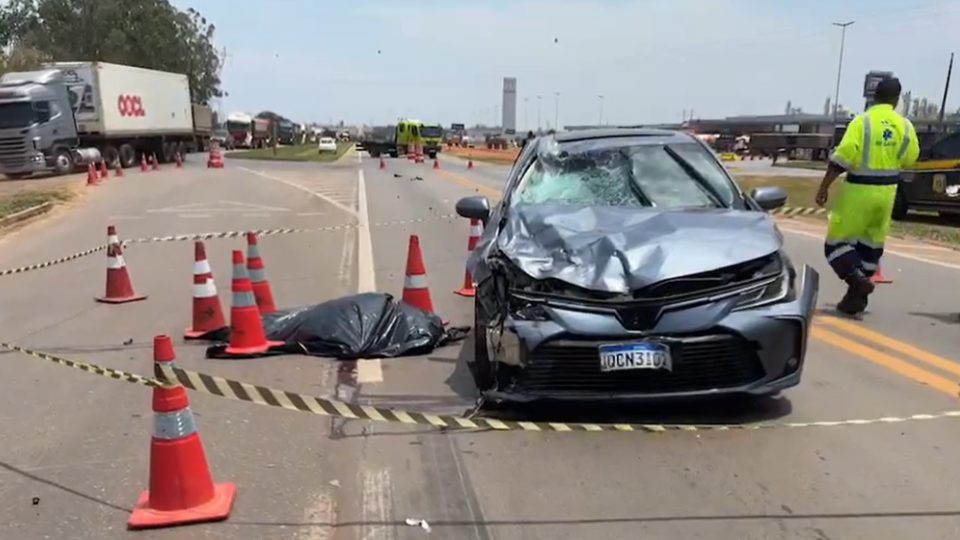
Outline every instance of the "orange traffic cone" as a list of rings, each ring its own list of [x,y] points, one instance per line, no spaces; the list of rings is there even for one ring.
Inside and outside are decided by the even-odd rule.
[[[470,226],[470,235],[468,239],[468,258],[476,247],[482,234],[482,226],[480,220],[475,219],[471,219]],[[472,276],[468,267],[465,271],[464,283],[462,288],[454,292],[459,295],[467,297],[474,297],[476,292]]]
[[[125,176],[122,165],[118,160],[118,162],[115,169],[115,177],[119,178]]]
[[[156,171],[161,169],[160,168],[158,160],[156,155],[155,153],[151,155],[152,170]]]
[[[429,313],[433,313],[433,307],[427,282],[426,270],[424,265],[418,235],[410,235],[409,243],[402,301]]]
[[[181,155],[178,151],[175,156],[176,169],[177,168],[183,168],[183,160]]]
[[[471,170],[474,169],[474,164],[472,160],[472,158],[468,158],[468,164],[467,168]]]
[[[148,172],[148,167],[147,158],[145,153],[142,153],[141,156],[140,167],[140,171],[143,172]]]
[[[438,159],[434,159],[433,166],[432,168],[435,169],[435,170],[440,168]]]
[[[95,186],[99,184],[98,175],[95,166],[92,162],[88,164],[87,179],[86,186]]]
[[[893,280],[883,275],[882,268],[878,263],[878,268],[876,272],[870,277],[870,281],[876,284],[888,284],[893,283]]]
[[[109,177],[109,172],[105,161],[101,161],[100,163],[100,167],[99,176],[101,179],[105,179]]]
[[[214,484],[185,389],[179,385],[154,387],[152,401],[154,417],[150,451],[149,488],[140,495],[128,521],[128,527],[132,529],[153,528],[224,520],[230,515],[237,488],[233,483]],[[174,367],[175,355],[169,336],[155,336],[154,341],[154,366]]]
[[[95,298],[98,302],[116,304],[138,301],[146,299],[147,295],[139,295],[135,293],[124,261],[121,245],[117,239],[116,231],[114,226],[108,226],[107,272],[105,292],[105,296]]]
[[[205,336],[224,329],[227,327],[210,265],[207,259],[203,242],[198,240],[195,244],[195,259],[193,271],[193,292],[192,327],[186,330],[184,334],[185,339],[201,339]]]
[[[247,239],[248,248],[247,253],[247,266],[254,295],[261,315],[265,315],[273,313],[277,311],[270,286],[265,273],[265,268],[259,252],[256,234],[247,232]]]
[[[270,347],[283,345],[283,343],[267,341],[262,324],[259,310],[253,292],[253,288],[247,273],[243,252],[235,249],[232,253],[233,266],[231,320],[230,319],[231,331],[229,346],[224,350],[225,355],[248,356],[266,352]]]
[[[383,158],[381,157],[379,160],[379,169],[383,170],[384,168],[385,170],[385,162]]]
[[[213,143],[210,147],[207,165],[208,168],[223,168],[224,166],[223,160],[220,148],[218,143]]]

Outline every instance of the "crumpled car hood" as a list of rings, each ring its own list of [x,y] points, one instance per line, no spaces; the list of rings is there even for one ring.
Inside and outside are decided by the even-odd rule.
[[[553,278],[589,290],[625,294],[664,280],[710,271],[763,257],[781,249],[783,239],[772,218],[764,213],[721,209],[664,210],[610,207],[575,207],[559,205],[522,205],[508,210],[505,223],[495,240],[477,250],[477,257],[487,257],[495,246],[524,272],[536,279]]]

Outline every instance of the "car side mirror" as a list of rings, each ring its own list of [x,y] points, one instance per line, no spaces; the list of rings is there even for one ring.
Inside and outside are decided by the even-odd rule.
[[[765,186],[753,189],[750,195],[753,200],[765,211],[775,210],[784,206],[788,196],[785,190],[776,186]]]
[[[465,218],[481,220],[485,227],[490,216],[490,205],[488,199],[482,196],[472,196],[460,199],[456,204],[456,211],[458,215]]]

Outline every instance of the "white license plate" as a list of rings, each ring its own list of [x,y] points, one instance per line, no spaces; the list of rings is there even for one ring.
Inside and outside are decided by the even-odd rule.
[[[601,372],[644,369],[672,371],[672,360],[669,347],[665,344],[653,342],[637,342],[633,343],[599,345],[599,356]]]

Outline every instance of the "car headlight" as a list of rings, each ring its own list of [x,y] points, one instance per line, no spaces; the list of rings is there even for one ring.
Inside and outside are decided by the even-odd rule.
[[[795,272],[789,258],[783,253],[779,253],[774,262],[767,266],[771,270],[779,266],[780,273],[776,278],[761,285],[744,290],[739,296],[734,311],[739,310],[751,309],[767,305],[792,300],[795,294],[794,288]]]

